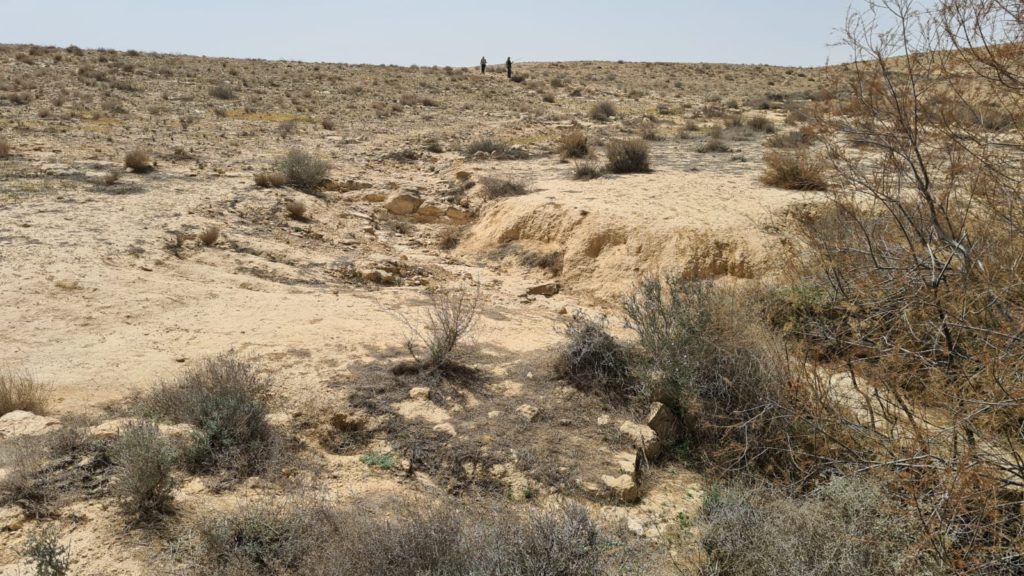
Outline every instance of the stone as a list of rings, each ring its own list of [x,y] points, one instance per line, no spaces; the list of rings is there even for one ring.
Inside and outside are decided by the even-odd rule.
[[[619,430],[623,434],[629,437],[636,448],[642,450],[648,460],[653,460],[661,454],[662,449],[662,445],[655,431],[648,426],[627,421],[622,423]]]
[[[453,437],[457,435],[456,429],[454,427],[449,421],[445,423],[441,423],[434,426],[433,430],[437,432],[441,432]]]
[[[18,531],[24,524],[26,519],[24,513],[20,507],[12,504],[4,507],[0,507],[0,532]]]
[[[516,408],[516,413],[519,417],[528,422],[532,422],[536,418],[539,413],[539,409],[531,405],[527,404],[523,404]]]
[[[378,203],[386,201],[388,197],[385,193],[376,192],[374,193],[369,193],[364,196],[363,195],[363,199],[368,202]]]
[[[408,191],[392,194],[383,205],[390,213],[397,215],[409,215],[415,213],[423,203],[423,200],[418,193]]]
[[[623,474],[616,477],[606,475],[601,477],[602,482],[609,493],[616,499],[625,503],[632,503],[637,502],[640,498],[640,488],[635,481],[632,475],[628,474]]]
[[[426,401],[429,399],[430,392],[430,388],[426,387],[414,387],[409,390],[409,395],[410,399]]]
[[[423,203],[416,211],[417,220],[428,222],[435,222],[445,215],[445,210],[435,205]]]
[[[546,297],[552,297],[560,292],[560,284],[556,282],[530,287],[525,294],[529,296],[538,295]]]
[[[632,532],[639,537],[643,537],[645,533],[645,528],[642,521],[634,516],[630,515],[632,516],[627,517],[627,529]]]
[[[292,420],[291,414],[284,412],[275,412],[267,415],[266,418],[267,423],[273,427],[278,428],[285,428],[289,426]]]
[[[445,212],[446,216],[453,221],[460,223],[464,223],[469,221],[470,217],[469,213],[462,209],[454,207],[449,207]]]
[[[681,433],[681,426],[679,421],[675,414],[664,404],[659,402],[655,402],[651,404],[647,419],[647,426],[653,430],[661,444],[668,446],[674,444],[679,440]]]
[[[108,420],[89,428],[88,433],[95,438],[108,440],[117,438],[123,428],[135,421],[135,419],[129,418],[118,418],[116,419]],[[169,439],[178,440],[184,439],[189,437],[195,432],[195,428],[191,425],[186,423],[178,424],[158,424],[158,430],[161,435]]]
[[[16,410],[7,413],[0,417],[0,438],[9,438],[21,436],[36,436],[46,434],[61,427],[60,421],[54,418],[37,415],[29,411]]]
[[[610,417],[607,415],[602,415],[597,418],[597,422],[598,426],[605,426],[609,424],[610,422]]]

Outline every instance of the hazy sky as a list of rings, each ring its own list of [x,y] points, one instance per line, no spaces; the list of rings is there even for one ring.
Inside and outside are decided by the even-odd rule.
[[[509,56],[518,61],[607,60],[752,63],[814,66],[845,59],[844,49],[828,47],[853,0],[533,0],[507,1],[433,0],[418,2],[387,0],[345,1],[299,0],[0,0],[0,42],[124,49],[221,56],[379,64],[472,65],[484,54],[495,64]]]

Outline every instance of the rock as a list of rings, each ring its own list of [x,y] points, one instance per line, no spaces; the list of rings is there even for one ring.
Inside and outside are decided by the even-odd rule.
[[[640,499],[640,488],[630,474],[624,474],[616,477],[606,475],[602,477],[602,482],[610,494],[616,499],[625,503],[634,503]]]
[[[25,515],[21,508],[13,504],[4,507],[0,507],[0,532],[17,531],[22,527],[25,521]]]
[[[629,516],[627,519],[627,529],[634,533],[637,537],[643,537],[645,533],[645,529],[643,523],[639,519],[634,516]]]
[[[275,412],[267,415],[266,418],[267,423],[273,427],[280,428],[285,428],[291,424],[292,416],[285,412]]]
[[[519,417],[528,422],[532,422],[536,417],[539,413],[539,409],[531,405],[527,404],[523,404],[516,408],[516,413]]]
[[[363,197],[364,201],[378,203],[383,202],[387,199],[387,195],[382,193],[376,192],[378,193],[371,193],[367,194]]]
[[[423,203],[423,199],[415,192],[405,191],[396,194],[392,194],[385,203],[384,206],[390,213],[397,215],[407,215],[415,213]]]
[[[597,422],[598,426],[604,426],[609,424],[610,422],[610,417],[607,415],[602,415],[597,418]]]
[[[454,427],[451,423],[445,422],[447,423],[441,423],[434,426],[433,430],[437,432],[441,432],[449,435],[453,437],[457,435],[457,433]]]
[[[661,444],[665,446],[669,446],[675,443],[679,440],[681,433],[681,426],[676,416],[665,404],[658,402],[651,403],[651,405],[647,419],[647,426],[653,430]]]
[[[532,287],[527,290],[526,295],[538,295],[546,297],[554,296],[560,292],[560,284],[556,282],[554,283],[548,283]]]
[[[468,212],[459,208],[453,207],[449,207],[445,212],[446,216],[453,221],[460,223],[464,223],[469,221],[470,217]]]
[[[416,211],[416,220],[422,222],[435,222],[445,215],[445,210],[433,204],[422,204]]]
[[[429,398],[430,388],[426,387],[415,387],[409,390],[409,395],[410,399],[427,401]]]
[[[626,421],[620,427],[620,432],[628,436],[635,447],[643,451],[649,461],[658,457],[661,453],[662,449],[662,445],[655,431],[648,426]]]
[[[117,438],[123,428],[135,421],[135,419],[129,418],[118,418],[103,422],[89,428],[88,433],[95,438],[108,440]],[[191,436],[195,432],[195,428],[191,424],[182,423],[178,424],[158,424],[159,433],[169,439],[177,440],[184,439]]]
[[[501,416],[502,412],[500,411],[494,410],[496,411],[489,411],[487,415],[489,419],[492,419],[497,418]]]
[[[57,429],[61,426],[60,421],[54,418],[37,415],[31,412],[16,410],[7,413],[0,417],[0,438],[9,438],[21,436],[36,436],[45,434]]]

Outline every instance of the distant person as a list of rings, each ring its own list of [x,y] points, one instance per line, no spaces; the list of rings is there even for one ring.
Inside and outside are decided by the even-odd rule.
[[[506,60],[507,75],[510,80],[512,77],[512,70],[513,64],[511,58],[512,57],[508,57],[507,62]]]
[[[480,63],[481,71],[482,75],[486,73],[486,69],[487,61],[485,57],[482,57]]]

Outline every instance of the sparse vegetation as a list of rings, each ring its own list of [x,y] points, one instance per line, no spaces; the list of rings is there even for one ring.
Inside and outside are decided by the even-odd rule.
[[[589,180],[601,177],[603,173],[602,168],[597,163],[586,161],[581,162],[577,162],[574,164],[573,177],[577,180]]]
[[[139,174],[144,174],[152,171],[155,166],[148,150],[142,147],[136,147],[127,153],[124,160],[125,167]]]
[[[699,153],[726,153],[734,151],[727,144],[720,139],[715,137],[711,137],[697,147],[696,151]]]
[[[283,158],[278,161],[276,170],[285,177],[286,183],[300,190],[308,192],[315,192],[330,173],[330,166],[328,162],[309,153],[298,149],[293,149]]]
[[[39,414],[46,414],[50,395],[49,388],[38,381],[26,372],[10,369],[0,369],[0,416],[12,411],[21,410]]]
[[[287,182],[287,178],[285,174],[277,171],[263,171],[255,174],[254,179],[256,186],[262,188],[274,188],[284,186]]]
[[[70,548],[60,542],[59,533],[55,527],[49,526],[35,531],[27,538],[24,549],[24,555],[33,563],[35,576],[66,576],[69,572],[71,564]]]
[[[631,398],[637,394],[629,367],[629,360],[626,349],[607,332],[604,318],[592,318],[581,312],[575,312],[567,322],[564,333],[567,341],[560,350],[555,366],[556,374],[581,390],[598,392],[619,398]]]
[[[203,245],[208,246],[214,245],[220,237],[220,227],[213,225],[203,229],[198,236]]]
[[[205,359],[196,366],[189,369],[177,380],[163,383],[140,400],[140,409],[143,414],[171,422],[190,424],[196,428],[196,433],[183,455],[184,463],[190,470],[203,472],[219,469],[235,470],[242,474],[257,473],[265,469],[274,456],[275,439],[266,420],[269,380],[260,374],[252,364],[236,356],[228,354]]]
[[[559,140],[558,147],[559,154],[562,159],[577,158],[587,158],[590,154],[590,149],[587,135],[581,130],[572,130],[563,133]]]
[[[514,178],[506,179],[490,177],[482,177],[480,180],[480,185],[486,197],[490,199],[495,199],[522,195],[530,193],[531,189],[530,185],[523,180]]]
[[[285,208],[291,218],[298,220],[304,220],[306,216],[307,208],[306,204],[300,200],[294,199],[285,200]]]
[[[162,437],[158,425],[147,421],[135,421],[124,426],[120,431],[119,436],[111,451],[111,458],[115,467],[116,479],[114,492],[127,512],[137,517],[143,518],[169,511],[172,505],[174,484],[172,470],[177,455],[169,441]]]
[[[221,82],[211,87],[208,91],[208,93],[211,97],[222,100],[232,100],[237,97],[234,89],[229,82]]]
[[[766,167],[762,180],[767,185],[790,190],[813,191],[823,191],[828,190],[828,184],[825,174],[826,167],[823,161],[809,152],[802,150],[791,152],[770,152],[766,154],[764,159]]]
[[[617,109],[613,103],[606,101],[602,101],[597,103],[590,109],[589,116],[591,119],[599,122],[606,122],[617,115]]]
[[[431,294],[431,302],[425,316],[425,328],[419,328],[406,318],[402,318],[408,330],[406,342],[407,349],[419,366],[424,369],[433,370],[448,368],[456,362],[456,347],[470,332],[478,319],[480,308],[480,287],[478,284],[473,290],[463,286],[458,288],[438,290]]]
[[[606,168],[609,172],[617,174],[650,172],[649,157],[649,146],[644,140],[614,140],[609,142],[606,149],[608,160]]]
[[[512,147],[503,141],[488,137],[472,141],[464,150],[464,155],[468,158],[473,158],[481,155],[485,155],[495,159],[523,159],[527,157],[526,151]]]

